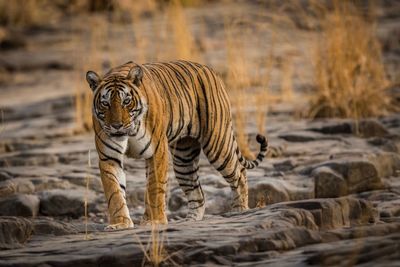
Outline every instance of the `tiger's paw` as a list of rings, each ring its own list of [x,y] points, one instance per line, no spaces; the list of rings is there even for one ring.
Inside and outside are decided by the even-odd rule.
[[[168,224],[168,220],[165,218],[166,219],[158,220],[154,220],[142,219],[140,223],[140,225],[144,226],[155,225],[166,225]]]
[[[106,231],[117,230],[132,228],[134,227],[134,225],[131,221],[131,223],[123,223],[111,224],[105,227],[105,229]]]
[[[248,210],[250,208],[247,206],[243,206],[242,205],[238,206],[232,207],[231,212],[240,212]]]
[[[192,221],[190,222],[198,221],[202,220],[204,216],[204,209],[202,210],[200,210],[196,212],[189,212],[184,220],[185,221]]]

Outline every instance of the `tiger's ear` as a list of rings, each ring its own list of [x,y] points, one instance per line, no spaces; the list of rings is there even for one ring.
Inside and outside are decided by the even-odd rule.
[[[142,81],[143,75],[143,71],[141,67],[139,66],[134,66],[129,72],[127,76],[127,79],[131,80],[136,86],[140,86],[140,85]]]
[[[99,76],[94,72],[92,71],[88,71],[86,74],[86,79],[89,85],[93,92],[95,90],[99,84],[101,80]]]

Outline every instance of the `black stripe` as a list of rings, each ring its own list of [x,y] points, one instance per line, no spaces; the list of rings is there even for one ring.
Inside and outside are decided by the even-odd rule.
[[[122,161],[118,159],[111,157],[108,156],[101,151],[99,150],[98,152],[104,157],[106,158],[102,158],[100,157],[101,162],[102,161],[106,161],[111,160],[117,162],[115,163],[119,163],[118,164],[121,169],[123,166]]]
[[[191,175],[195,173],[200,169],[198,168],[197,168],[193,170],[185,172],[183,172],[179,171],[174,168],[175,173],[182,175]]]
[[[101,136],[100,137],[96,131],[95,133],[96,135],[101,142],[103,144],[108,148],[120,154],[123,154],[123,152],[119,150],[116,148],[115,148],[102,139]]]

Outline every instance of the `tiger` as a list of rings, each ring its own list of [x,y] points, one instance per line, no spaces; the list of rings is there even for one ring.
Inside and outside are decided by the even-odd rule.
[[[232,197],[231,211],[242,211],[248,209],[248,182],[245,170],[257,167],[265,156],[268,148],[268,142],[264,135],[257,135],[256,139],[260,146],[260,150],[255,160],[248,160],[241,154],[233,130],[230,102],[222,80],[212,68],[198,63],[182,60],[139,64],[130,61],[110,70],[101,78],[94,70],[86,72],[86,79],[93,93],[92,116],[96,149],[99,157],[99,166],[101,179],[108,207],[109,223],[107,230],[130,228],[134,226],[126,203],[126,176],[123,169],[125,157],[145,160],[146,172],[145,209],[140,224],[167,224],[166,207],[167,173],[171,157],[175,176],[188,201],[188,212],[185,219],[191,221],[202,220],[205,212],[205,200],[198,174],[201,150],[212,165],[230,185]]]

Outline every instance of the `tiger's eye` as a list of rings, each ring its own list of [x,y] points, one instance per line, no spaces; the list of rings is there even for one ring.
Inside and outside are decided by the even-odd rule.
[[[129,105],[131,103],[131,99],[130,98],[126,98],[123,102],[124,105]]]
[[[101,100],[101,105],[104,107],[108,107],[109,105],[108,101],[103,100],[102,102]]]

